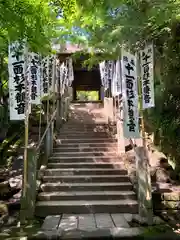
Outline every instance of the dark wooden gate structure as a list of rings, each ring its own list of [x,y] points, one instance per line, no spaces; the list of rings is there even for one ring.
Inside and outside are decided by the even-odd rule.
[[[73,92],[73,101],[77,101],[77,91],[97,91],[98,93],[98,100],[101,100],[101,82],[99,65],[95,65],[90,69],[87,67],[83,65],[84,60],[88,59],[88,55],[83,54],[79,56],[81,57],[76,58],[73,62],[74,76],[74,80],[72,84]],[[72,54],[68,53],[63,53],[59,54],[59,59],[63,59],[70,56]]]

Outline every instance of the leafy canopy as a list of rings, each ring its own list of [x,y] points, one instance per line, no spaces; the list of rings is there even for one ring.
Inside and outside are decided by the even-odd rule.
[[[76,26],[82,29],[85,29],[88,34],[86,40],[90,46],[103,52],[109,52],[114,55],[118,55],[122,44],[125,43],[131,46],[140,46],[144,41],[158,39],[163,34],[168,34],[171,30],[171,25],[180,19],[180,0],[95,0],[69,0],[63,1],[59,0],[60,4],[64,12],[64,18],[60,22],[64,22],[69,31],[67,33],[71,35],[72,26]],[[61,4],[62,3],[68,2],[70,7],[68,9]],[[73,9],[77,10],[74,13]]]
[[[7,51],[7,46],[9,41],[27,39],[30,46],[33,50],[44,51],[44,49],[49,48],[52,37],[55,35],[56,13],[56,9],[51,5],[48,0],[0,0],[0,19],[1,17],[0,26],[0,49],[2,53],[2,50]]]

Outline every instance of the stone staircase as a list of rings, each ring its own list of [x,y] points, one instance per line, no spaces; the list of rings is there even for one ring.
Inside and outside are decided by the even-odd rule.
[[[137,213],[138,207],[137,199],[127,175],[127,171],[124,166],[122,161],[117,155],[117,143],[115,138],[108,133],[108,126],[105,120],[103,110],[101,107],[78,104],[80,105],[73,104],[72,108],[70,120],[66,123],[60,131],[58,140],[52,155],[49,159],[48,166],[44,173],[43,180],[41,187],[41,192],[38,194],[36,208],[36,216],[45,217],[49,215],[70,214],[109,213]]]

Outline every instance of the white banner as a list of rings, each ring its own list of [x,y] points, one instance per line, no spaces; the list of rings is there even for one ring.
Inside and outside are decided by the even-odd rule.
[[[61,94],[63,94],[65,89],[65,66],[64,61],[60,66],[60,88]]]
[[[108,72],[108,63],[109,62],[105,61],[104,70],[104,90],[106,91],[108,89],[109,85]]]
[[[100,63],[99,64],[99,68],[100,72],[101,82],[102,86],[104,86],[105,81],[104,77],[105,79],[105,61],[104,61]]]
[[[155,106],[154,95],[154,64],[153,44],[151,44],[147,46],[141,51],[140,50],[141,60],[140,58],[141,64],[141,71],[142,89],[142,105],[143,109],[145,109],[150,108]]]
[[[49,72],[49,59],[50,58],[46,57],[42,59],[41,64],[41,97],[47,96],[49,92],[49,80],[48,82],[49,76],[48,78]]]
[[[40,88],[40,56],[38,54],[34,53],[30,53],[31,57],[30,73],[31,89],[31,103],[37,105],[41,103]]]
[[[111,84],[112,82],[112,96],[117,96],[122,92],[121,81],[122,76],[121,75],[121,67],[120,60],[116,60],[115,64],[114,65],[113,78]]]
[[[112,81],[113,75],[113,73],[114,61],[110,60],[108,62],[108,80],[111,81]]]
[[[54,79],[55,81],[54,76],[54,71],[55,59],[56,58],[52,55],[48,57],[49,61],[47,62],[49,62],[48,67],[48,74],[49,72],[48,76],[49,82],[48,81],[49,87],[49,93],[51,94],[54,90]]]
[[[26,69],[25,62],[25,51],[24,46],[20,46],[19,42],[15,42],[9,45],[9,49],[8,65],[9,75],[9,93],[10,113],[10,120],[21,120],[25,119],[25,100],[26,96],[25,91],[25,73]]]
[[[122,51],[122,85],[123,105],[123,123],[124,137],[127,138],[140,138],[139,127],[139,122],[138,101],[138,89],[137,80],[136,57],[133,55],[123,50]]]
[[[56,56],[54,56],[53,60],[53,64],[52,79],[53,79],[52,82],[52,90],[54,94],[58,91],[57,90],[56,85],[57,87],[56,82],[57,81],[56,74]]]
[[[69,80],[68,67],[68,63],[69,65],[68,59],[66,59],[64,67],[64,80],[65,86],[68,86],[69,84]]]
[[[69,77],[68,75],[69,81],[69,85],[70,87],[72,83],[74,79],[73,63],[72,58],[69,58],[69,66],[68,73]]]
[[[28,53],[28,49],[26,46],[25,51],[25,83],[26,85],[25,90],[26,90],[25,92],[26,100],[25,100],[27,104],[28,112],[26,112],[26,114],[30,114],[31,112],[31,102],[32,104],[31,97],[32,90],[31,73],[31,62],[32,58],[30,53]]]
[[[56,58],[55,62],[56,66],[55,67],[56,75],[55,88],[55,92],[58,93],[58,87],[60,83],[60,68],[58,59]]]

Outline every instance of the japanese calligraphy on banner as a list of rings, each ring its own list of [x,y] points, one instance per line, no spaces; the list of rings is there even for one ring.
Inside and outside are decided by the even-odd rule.
[[[69,76],[68,72],[69,68],[68,70],[68,65],[69,63],[67,58],[64,65],[64,74],[63,72],[64,78],[64,82],[65,86],[68,86],[69,84]]]
[[[21,120],[25,119],[25,101],[26,97],[25,90],[25,73],[26,69],[25,62],[25,48],[22,44],[22,46],[17,42],[15,42],[9,45],[9,49],[8,65],[9,75],[9,86],[10,106],[10,120]]]
[[[141,70],[142,88],[142,99],[143,103],[142,105],[143,109],[145,109],[150,108],[155,106],[154,95],[154,72],[153,59],[154,61],[153,52],[153,44],[151,44],[147,46],[140,52],[141,56],[140,61],[141,59]]]
[[[107,60],[109,61],[105,61],[104,76],[104,88],[106,91],[109,87],[112,81],[113,77],[113,61]]]
[[[41,103],[40,82],[40,56],[38,54],[34,53],[30,53],[31,57],[30,69],[30,73],[31,89],[31,103],[33,104],[37,104],[37,105]]]
[[[108,61],[105,61],[104,72],[104,90],[107,90],[109,88],[109,84],[108,73]]]
[[[111,60],[110,59],[107,63],[108,71],[108,80],[111,81],[112,81],[113,75],[113,70],[114,62]]]
[[[53,56],[49,56],[48,59],[48,65],[49,63],[48,68],[48,75],[49,83],[48,81],[49,85],[49,93],[55,92],[54,91],[54,83],[55,79],[54,77],[55,71],[54,73],[55,69],[55,57]]]
[[[55,62],[55,66],[56,64],[55,69],[55,75],[56,79],[55,84],[55,91],[57,94],[60,82],[60,68],[58,59],[56,57]]]
[[[123,109],[124,115],[123,119],[124,119],[123,123],[124,137],[127,138],[138,138],[140,137],[139,128],[139,123],[138,102],[138,93],[137,78],[136,61],[136,57],[133,55],[123,50],[122,51],[122,85],[123,105]]]
[[[31,73],[31,63],[32,57],[31,59],[31,54],[28,53],[28,49],[26,47],[25,50],[25,99],[27,110],[26,115],[31,113],[31,102],[32,104],[31,97],[32,90]]]
[[[47,96],[49,92],[49,79],[48,81],[49,76],[48,78],[49,72],[49,59],[50,58],[46,57],[42,59],[41,64],[41,97]]]

